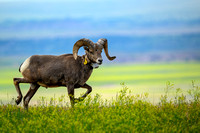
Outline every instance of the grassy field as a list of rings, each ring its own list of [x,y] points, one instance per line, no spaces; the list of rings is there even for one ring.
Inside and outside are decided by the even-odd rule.
[[[17,94],[13,84],[12,77],[21,77],[21,75],[18,71],[18,68],[5,67],[0,69],[0,125],[0,132],[83,132],[199,132],[200,128],[200,66],[200,62],[191,62],[189,63],[137,64],[115,65],[108,66],[106,65],[102,66],[94,71],[88,82],[93,88],[93,92],[82,102],[75,105],[75,108],[71,108],[70,106],[66,88],[48,88],[48,89],[41,87],[33,98],[28,111],[24,110],[22,106],[16,106],[13,99],[16,98]],[[30,86],[27,85],[21,85],[22,93],[25,94]],[[76,89],[76,97],[85,92],[85,89]]]
[[[191,92],[192,101],[188,101],[184,95],[174,97],[174,99],[168,100],[167,91],[160,99],[159,104],[155,105],[147,101],[148,97],[147,95],[135,95],[131,93],[125,85],[123,88],[114,99],[108,101],[102,100],[98,94],[93,97],[89,96],[82,102],[78,103],[74,108],[70,108],[69,104],[64,102],[65,98],[63,97],[59,99],[59,103],[55,105],[55,99],[51,99],[51,103],[47,104],[44,99],[40,101],[40,103],[35,106],[30,107],[28,111],[24,110],[22,107],[10,104],[4,105],[0,105],[0,132],[50,132],[68,132],[72,133],[93,132],[152,132],[199,132],[200,128],[200,87],[195,87]]]
[[[136,94],[146,93],[145,92],[149,93],[149,100],[154,103],[156,103],[159,101],[159,97],[164,93],[164,89],[167,85],[166,84],[169,80],[171,84],[175,84],[171,88],[170,92],[173,97],[177,88],[182,88],[182,92],[185,93],[188,89],[192,88],[192,80],[194,80],[197,85],[200,83],[200,62],[188,62],[186,63],[168,63],[136,64],[112,65],[103,65],[99,68],[94,70],[88,82],[93,88],[92,96],[97,93],[101,95],[105,99],[110,99],[116,95],[122,87],[120,84],[124,82],[129,88],[131,90]],[[0,98],[3,103],[10,102],[12,98],[16,98],[17,94],[13,84],[12,77],[21,77],[21,75],[18,71],[18,68],[10,67],[0,67]],[[35,103],[44,96],[49,100],[52,97],[59,97],[64,94],[68,94],[66,88],[48,88],[48,89],[41,87],[33,98],[31,102],[33,104]],[[28,85],[21,85],[22,91],[24,95],[27,91],[29,87]],[[87,90],[81,89],[77,89],[75,92],[76,96],[78,96]]]

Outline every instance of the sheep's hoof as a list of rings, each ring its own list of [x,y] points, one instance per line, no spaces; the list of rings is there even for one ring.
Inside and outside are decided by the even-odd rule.
[[[17,105],[22,101],[22,96],[18,96],[16,100],[15,101]]]
[[[79,98],[75,98],[74,102],[75,100],[75,104],[76,103],[80,102],[84,100],[84,98],[80,97]]]
[[[25,104],[24,107],[24,109],[28,111],[28,104]]]
[[[76,97],[74,100],[74,103],[78,103],[79,101],[78,97],[77,99]]]

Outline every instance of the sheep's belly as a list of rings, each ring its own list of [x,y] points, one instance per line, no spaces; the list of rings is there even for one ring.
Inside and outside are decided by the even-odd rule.
[[[43,87],[47,87],[45,88],[50,87],[59,87],[61,85],[48,85],[41,82],[37,82],[37,84]]]

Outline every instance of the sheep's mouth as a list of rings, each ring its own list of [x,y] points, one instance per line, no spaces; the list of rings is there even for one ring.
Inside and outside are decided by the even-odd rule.
[[[92,67],[94,68],[98,68],[100,64],[98,63],[92,63]]]
[[[96,64],[100,65],[104,62],[101,61],[96,61]]]
[[[100,65],[102,65],[102,62],[92,62],[92,64],[95,64],[99,66]]]
[[[91,63],[97,65],[99,65],[97,66],[102,65],[102,62],[98,62],[94,61],[94,62]]]
[[[101,58],[97,58],[96,61],[97,64],[100,65],[103,63],[103,59]]]
[[[101,62],[97,62],[98,65],[101,65],[103,63]]]

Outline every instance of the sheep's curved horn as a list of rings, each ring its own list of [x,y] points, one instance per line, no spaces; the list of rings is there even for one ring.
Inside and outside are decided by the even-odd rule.
[[[88,46],[90,48],[91,47],[95,47],[93,46],[94,44],[91,40],[84,38],[79,40],[74,44],[73,49],[73,55],[76,61],[78,54],[77,56],[79,48],[83,46]]]
[[[117,57],[116,56],[112,56],[112,58],[108,53],[108,46],[107,39],[103,38],[101,39],[99,39],[97,43],[100,45],[102,45],[104,49],[104,51],[106,55],[109,60],[113,60]]]

